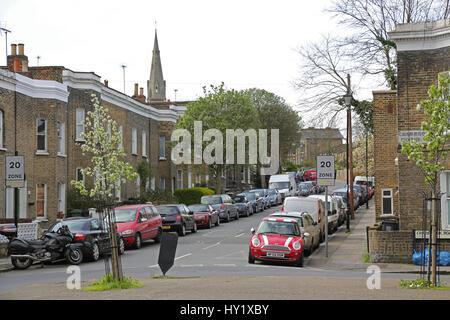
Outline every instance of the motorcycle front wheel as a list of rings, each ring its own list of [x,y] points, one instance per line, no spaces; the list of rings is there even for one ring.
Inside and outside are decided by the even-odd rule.
[[[83,254],[81,250],[82,249],[77,248],[75,249],[70,249],[67,255],[67,259],[69,263],[73,265],[77,265],[81,263],[83,259]]]
[[[33,262],[32,259],[28,258],[11,258],[11,262],[13,266],[17,269],[23,270],[26,269],[31,266]]]

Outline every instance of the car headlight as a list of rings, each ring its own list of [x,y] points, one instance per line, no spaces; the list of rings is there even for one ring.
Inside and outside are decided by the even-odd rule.
[[[134,230],[133,229],[129,229],[124,231],[123,230],[122,235],[128,235],[134,233]]]
[[[255,247],[259,247],[261,243],[261,242],[258,237],[254,237],[252,240],[252,245]]]
[[[299,250],[301,249],[301,243],[298,241],[297,241],[293,243],[293,249],[298,251]]]

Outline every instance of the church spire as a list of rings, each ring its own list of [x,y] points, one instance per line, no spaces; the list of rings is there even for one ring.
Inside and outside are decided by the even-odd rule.
[[[148,102],[159,101],[166,101],[166,83],[163,77],[161,61],[160,53],[159,48],[156,27],[155,29],[155,33],[153,53],[150,75],[150,80],[147,81],[148,93],[147,98],[148,96]]]

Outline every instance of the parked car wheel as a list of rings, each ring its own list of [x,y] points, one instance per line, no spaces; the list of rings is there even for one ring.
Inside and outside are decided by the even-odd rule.
[[[184,237],[186,234],[186,228],[184,224],[182,224],[182,225],[179,231],[178,230],[178,235],[182,237]]]
[[[230,222],[231,221],[229,211],[227,214],[226,222]]]
[[[208,222],[208,224],[206,228],[209,229],[213,228],[212,227],[212,221],[211,217],[209,217]]]
[[[235,220],[239,220],[240,217],[239,212],[236,212]]]
[[[93,243],[92,246],[92,252],[90,258],[91,261],[98,261],[98,260],[100,256],[100,252],[99,247],[97,243]]]
[[[299,258],[295,263],[295,266],[298,267],[303,267],[304,261],[304,255],[303,250]]]
[[[125,251],[125,243],[122,237],[120,237],[119,240],[118,251],[119,255],[123,255]]]
[[[162,235],[162,229],[158,229],[158,233],[156,237],[154,239],[155,243],[160,243]]]
[[[134,247],[136,249],[140,249],[142,245],[142,239],[140,234],[138,233],[137,232],[135,236]]]
[[[255,260],[251,253],[250,249],[249,248],[248,263],[253,264],[255,263]]]
[[[216,227],[220,225],[220,217],[217,217],[217,219],[215,225]]]
[[[67,255],[67,259],[69,263],[73,265],[77,265],[81,263],[83,259],[83,254],[81,250],[82,249],[77,248],[75,249],[70,249]]]
[[[197,231],[197,223],[194,221],[193,227],[191,231],[191,233],[196,233]]]

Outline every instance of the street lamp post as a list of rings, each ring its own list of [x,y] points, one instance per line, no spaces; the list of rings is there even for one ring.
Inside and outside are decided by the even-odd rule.
[[[344,101],[347,108],[347,198],[349,202],[348,205],[349,206],[351,219],[354,219],[353,193],[353,181],[352,158],[352,138],[351,115],[351,104],[352,96],[350,88],[350,75],[347,75],[347,92],[344,96]],[[349,218],[347,214],[347,230],[349,230]]]

